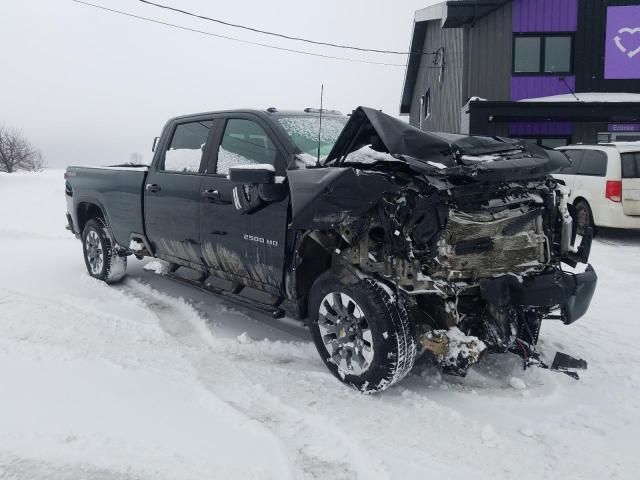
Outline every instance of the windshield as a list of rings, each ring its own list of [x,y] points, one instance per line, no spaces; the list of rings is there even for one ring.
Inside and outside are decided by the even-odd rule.
[[[293,116],[283,116],[277,117],[277,121],[293,142],[302,152],[301,156],[309,165],[315,165],[318,152],[318,137],[320,126],[320,117],[308,115],[295,115]],[[348,119],[347,117],[331,116],[322,116],[322,129],[320,133],[320,161],[324,160],[329,154],[345,125]]]

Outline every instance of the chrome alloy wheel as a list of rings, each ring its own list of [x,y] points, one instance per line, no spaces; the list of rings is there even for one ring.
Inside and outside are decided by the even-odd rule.
[[[87,235],[85,241],[85,248],[86,254],[92,275],[98,275],[101,273],[104,263],[104,253],[98,233],[92,229]]]
[[[331,292],[325,296],[320,305],[319,312],[318,325],[323,342],[332,360],[344,374],[359,375],[366,371],[371,364],[374,355],[372,334],[368,323],[360,306],[349,296],[343,293]]]

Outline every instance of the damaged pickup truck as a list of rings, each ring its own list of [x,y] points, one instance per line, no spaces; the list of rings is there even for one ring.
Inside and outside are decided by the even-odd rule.
[[[333,112],[229,111],[186,116],[169,120],[160,138],[150,167],[69,167],[65,175],[69,229],[81,238],[86,266],[91,276],[113,283],[125,275],[127,256],[154,256],[169,262],[169,275],[278,316],[286,313],[306,321],[323,362],[339,380],[363,392],[378,392],[404,379],[420,356],[437,363],[449,374],[462,375],[489,352],[518,354],[525,364],[561,371],[577,378],[575,371],[587,363],[559,352],[549,366],[536,351],[542,320],[554,319],[570,325],[586,313],[598,280],[588,261],[592,236],[589,230],[578,236],[566,187],[549,174],[571,162],[561,153],[510,139],[426,133],[373,109],[360,107],[348,118]],[[194,279],[178,273],[179,269],[198,272]]]

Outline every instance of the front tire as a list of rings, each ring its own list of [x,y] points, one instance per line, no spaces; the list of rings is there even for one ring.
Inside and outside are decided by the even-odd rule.
[[[83,255],[88,273],[93,277],[110,284],[118,282],[125,276],[126,272],[127,261],[126,257],[119,256],[116,249],[106,222],[101,218],[95,218],[87,221],[82,234]]]
[[[309,301],[310,329],[316,347],[327,368],[342,382],[364,393],[372,393],[384,390],[402,380],[412,369],[417,353],[415,333],[406,310],[389,290],[373,279],[365,279],[353,284],[345,284],[334,274],[327,272],[318,277],[312,288]]]
[[[590,227],[595,230],[595,226],[593,222],[593,216],[589,205],[586,201],[580,200],[575,203],[576,214],[577,220],[577,233],[580,235],[584,235],[586,229]]]

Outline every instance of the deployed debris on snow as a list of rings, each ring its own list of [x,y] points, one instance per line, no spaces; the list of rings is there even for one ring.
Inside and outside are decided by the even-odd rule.
[[[483,342],[475,337],[468,336],[455,327],[453,327],[448,330],[436,330],[428,332],[421,337],[420,341],[424,349],[432,353],[435,357],[440,366],[444,368],[445,372],[454,375],[465,376],[469,367],[479,361],[483,353],[487,348]]]

